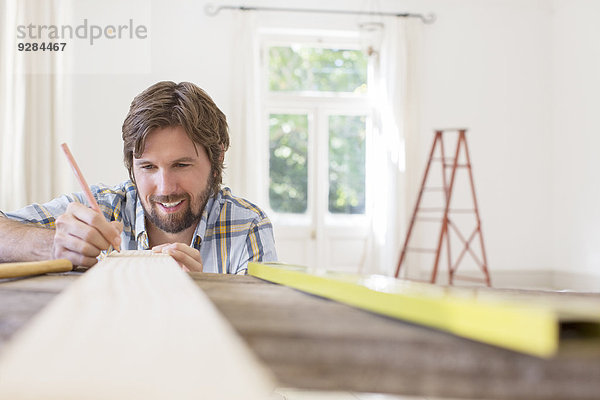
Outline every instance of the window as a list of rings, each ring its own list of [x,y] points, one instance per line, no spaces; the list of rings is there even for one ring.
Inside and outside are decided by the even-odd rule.
[[[292,46],[277,46],[269,47],[268,53],[269,59],[269,91],[276,92],[312,92],[365,93],[367,86],[367,58],[360,50],[315,47],[297,44]]]
[[[280,260],[307,265],[326,264],[330,269],[356,270],[359,264],[369,222],[367,173],[371,114],[368,99],[369,58],[360,50],[358,35],[335,36],[277,35],[263,35],[261,42],[262,60],[262,128],[266,138],[264,145],[268,150],[268,160],[265,160],[268,178],[267,193],[269,214],[274,222]]]
[[[366,192],[365,181],[367,116],[366,97],[368,85],[367,73],[368,59],[360,50],[346,46],[328,47],[324,44],[296,43],[285,45],[267,45],[265,50],[268,60],[266,104],[269,134],[269,203],[272,210],[279,213],[303,214],[309,211],[309,196],[315,197],[314,202],[327,201],[329,213],[338,214],[364,214]],[[327,166],[328,185],[327,200],[324,193],[314,194],[310,190],[318,191],[317,185],[309,185],[309,163],[311,158],[315,158],[314,168],[320,177],[323,167]],[[326,158],[318,158],[319,149],[310,149],[310,134],[329,139],[324,143],[327,148]],[[323,126],[313,126],[323,114],[327,116]],[[280,113],[283,104],[288,111]],[[318,140],[313,140],[313,146],[319,146]],[[313,106],[306,110],[308,101]],[[363,115],[356,114],[359,109]]]

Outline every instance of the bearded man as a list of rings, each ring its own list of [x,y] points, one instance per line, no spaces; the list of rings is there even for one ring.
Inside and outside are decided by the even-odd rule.
[[[93,184],[90,188],[103,214],[90,209],[82,192],[65,195],[44,204],[33,204],[13,212],[0,214],[0,261],[31,261],[66,257],[75,265],[90,267],[96,263],[99,255],[112,247],[128,250],[151,250],[171,255],[185,271],[245,274],[249,261],[277,261],[271,222],[261,209],[247,200],[233,196],[229,188],[221,187],[224,155],[229,146],[228,128],[225,116],[205,91],[191,83],[158,82],[134,98],[122,129],[124,160],[130,179],[114,187]]]

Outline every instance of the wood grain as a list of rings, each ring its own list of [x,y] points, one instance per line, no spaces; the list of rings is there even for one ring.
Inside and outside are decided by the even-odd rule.
[[[542,359],[471,341],[446,333],[377,315],[248,276],[201,273],[189,273],[195,282],[210,299],[262,362],[272,370],[281,386],[307,389],[391,393],[421,397],[475,399],[598,399],[600,391],[600,343],[593,339],[567,337],[561,340],[558,354],[550,359]],[[0,341],[14,337],[16,329],[42,307],[52,295],[86,276],[92,270],[82,276],[76,274],[40,276],[0,283],[0,326],[4,327]],[[600,309],[600,293],[564,293],[515,290],[503,290],[509,293],[540,301],[583,301]],[[478,289],[480,296],[491,289]],[[30,377],[31,385],[36,383],[35,377]]]
[[[562,341],[557,355],[549,359],[538,358],[466,339],[432,329],[377,315],[286,287],[261,281],[248,276],[217,276],[193,273],[192,277],[266,365],[272,369],[281,385],[308,389],[384,393],[429,397],[445,397],[465,399],[597,399],[600,392],[600,343],[596,340],[589,341],[573,338]],[[600,307],[600,295],[554,294],[519,291],[523,296],[586,300]]]
[[[274,385],[269,375],[201,291],[171,257],[162,255],[126,257],[122,255],[117,257],[108,257],[77,280],[62,293],[3,349],[0,359],[0,391],[2,398],[21,399],[113,399],[117,398],[146,399],[268,399]]]

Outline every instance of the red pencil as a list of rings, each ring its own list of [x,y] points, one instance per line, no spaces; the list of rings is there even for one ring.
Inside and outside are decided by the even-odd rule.
[[[86,198],[92,209],[102,214],[99,206],[96,200],[92,194],[86,181],[80,169],[68,147],[66,143],[62,143],[61,147],[66,156],[69,163],[73,171],[78,182],[81,187]],[[109,248],[108,251],[109,253],[113,248]],[[119,249],[117,245],[113,247]],[[113,246],[111,243],[111,247]]]
[[[65,154],[69,163],[72,168],[76,178],[83,191],[86,198],[90,204],[91,208],[96,211],[101,213],[99,206],[91,192],[87,183],[66,143],[62,143],[61,147]]]

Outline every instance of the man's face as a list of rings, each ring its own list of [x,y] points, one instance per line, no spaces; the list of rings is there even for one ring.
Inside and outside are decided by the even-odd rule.
[[[196,224],[200,220],[204,207],[211,192],[212,175],[210,162],[205,150],[202,146],[194,144],[181,126],[156,129],[147,136],[143,153],[140,158],[133,158],[133,171],[138,193],[148,221],[160,229],[170,233],[178,233]]]

